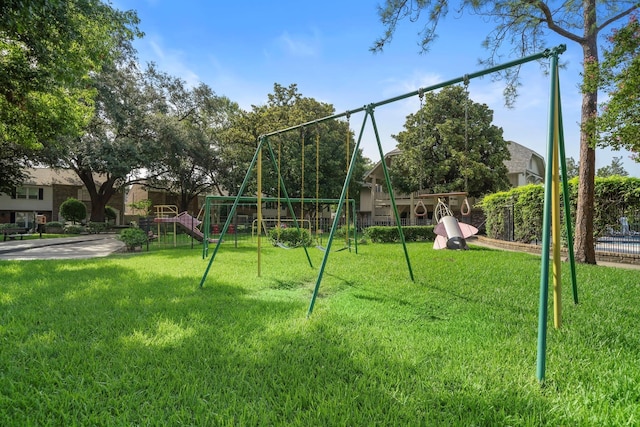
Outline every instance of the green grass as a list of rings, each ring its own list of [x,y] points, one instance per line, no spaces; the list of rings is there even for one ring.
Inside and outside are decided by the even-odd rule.
[[[532,255],[475,248],[467,252],[433,251],[428,244],[408,244],[416,281],[411,283],[401,245],[361,244],[358,255],[344,251],[331,254],[312,317],[305,317],[323,253],[309,249],[316,269],[309,268],[302,249],[285,250],[264,245],[262,275],[258,279],[256,253],[250,242],[242,241],[236,249],[227,241],[218,255],[203,288],[197,287],[208,260],[203,260],[199,249],[180,248],[111,256],[105,259],[53,261],[0,261],[0,426],[48,425],[391,425],[550,425],[638,425],[640,421],[640,327],[640,271],[578,265],[580,305],[571,304],[570,281],[565,267],[564,324],[560,330],[549,328],[546,380],[542,386],[535,378],[540,260]]]

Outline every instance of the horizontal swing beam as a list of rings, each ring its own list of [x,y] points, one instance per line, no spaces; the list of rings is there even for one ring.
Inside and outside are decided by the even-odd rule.
[[[240,204],[241,203],[249,204],[253,203],[257,203],[257,197],[242,196],[238,198],[235,196],[206,196],[206,199],[214,201],[234,201],[238,199]],[[341,199],[322,198],[318,199],[314,198],[298,198],[288,197],[289,200],[294,203],[304,202],[315,203],[339,203]],[[276,202],[284,198],[270,197],[263,196],[261,198],[262,202]],[[345,202],[351,203],[355,203],[355,199],[349,199]]]
[[[362,107],[325,117],[261,135],[259,139],[280,134],[306,127],[330,120],[346,117],[365,111],[374,109],[378,107],[418,95],[422,93],[428,92],[467,81],[529,62],[558,55],[566,51],[566,45],[561,44],[553,48],[550,48],[536,54],[515,60],[499,65],[451,79],[447,81],[423,88],[381,101],[369,104]]]

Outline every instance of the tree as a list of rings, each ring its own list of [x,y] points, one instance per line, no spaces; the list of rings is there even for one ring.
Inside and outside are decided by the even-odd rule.
[[[121,188],[140,179],[132,174],[143,168],[153,168],[162,156],[151,119],[154,104],[157,100],[154,93],[145,87],[143,77],[132,57],[120,58],[117,63],[105,64],[101,72],[93,75],[90,82],[96,93],[95,113],[81,136],[60,137],[54,144],[46,144],[40,156],[40,160],[51,167],[72,169],[83,182],[91,198],[91,222],[104,222],[104,210],[111,197]]]
[[[64,220],[71,221],[74,223],[83,221],[87,215],[87,209],[84,203],[74,198],[69,198],[60,205],[60,215],[66,219]]]
[[[567,180],[577,177],[578,177],[579,173],[579,169],[578,165],[573,157],[568,157],[570,158],[566,158],[566,164]]]
[[[101,64],[113,57],[114,46],[124,44],[142,33],[137,30],[138,18],[134,12],[121,12],[98,0],[77,0],[59,1],[37,0],[5,0],[0,5],[0,165],[0,192],[6,192],[25,178],[21,171],[28,163],[30,152],[41,148],[46,141],[51,141],[60,135],[78,135],[91,117],[95,92],[86,86],[90,73],[99,71]]]
[[[611,164],[598,169],[596,175],[599,177],[622,176],[628,176],[628,172],[624,168],[622,164],[622,156],[618,157],[613,157]]]
[[[505,0],[497,1],[479,0],[475,1],[461,0],[457,9],[461,13],[466,10],[485,19],[493,20],[497,24],[482,44],[490,51],[490,57],[484,63],[491,66],[500,56],[500,49],[503,44],[509,44],[512,53],[524,56],[543,49],[547,33],[552,32],[580,45],[583,53],[583,95],[581,113],[580,164],[575,243],[576,261],[596,264],[593,222],[596,134],[594,119],[597,114],[598,100],[597,79],[592,78],[599,68],[598,37],[601,31],[636,10],[640,5],[635,1],[597,2],[593,0],[572,1],[567,0],[558,5],[540,0]],[[386,28],[385,34],[374,43],[372,50],[379,53],[391,40],[400,20],[407,18],[413,22],[418,21],[422,13],[426,12],[426,22],[420,34],[422,51],[425,52],[435,39],[437,25],[449,12],[449,1],[411,0],[386,0],[384,6],[379,8],[379,15]],[[515,98],[518,72],[517,68],[504,71],[509,82],[504,92],[508,101]]]
[[[179,198],[179,207],[181,211],[187,210],[191,201],[199,195],[208,192],[214,187],[220,188],[216,178],[219,174],[220,133],[231,126],[233,115],[239,114],[239,106],[225,97],[219,97],[206,85],[202,83],[190,89],[183,80],[158,72],[153,66],[147,71],[149,83],[157,94],[158,102],[154,119],[156,123],[157,135],[161,147],[162,159],[151,172],[151,178],[145,182],[147,186],[177,194]]]
[[[303,197],[309,199],[316,198],[316,180],[320,183],[319,198],[339,198],[346,176],[347,153],[346,148],[347,134],[349,139],[349,160],[353,152],[354,146],[352,133],[344,121],[333,120],[273,136],[269,140],[275,155],[279,160],[282,177],[290,197]],[[312,98],[303,97],[298,91],[297,85],[291,84],[288,88],[275,83],[273,93],[268,95],[268,101],[266,105],[252,107],[252,111],[240,117],[235,128],[236,144],[226,144],[221,153],[225,165],[234,165],[234,159],[242,159],[248,163],[235,163],[234,181],[231,185],[239,185],[250,160],[256,149],[256,140],[262,135],[332,115],[335,111],[332,105],[319,102]],[[277,198],[278,192],[278,180],[267,150],[263,150],[263,194]],[[365,163],[360,151],[356,157],[356,162],[353,177],[363,176]],[[357,199],[361,184],[353,178],[349,188],[349,197]],[[316,142],[318,142],[319,152],[318,162],[319,170],[316,175]],[[302,152],[304,142],[304,169]],[[241,141],[251,141],[248,145]]]
[[[425,94],[425,103],[421,110],[407,118],[404,131],[395,136],[401,153],[390,166],[393,185],[402,191],[408,193],[422,189],[433,193],[446,192],[467,191],[471,196],[478,197],[488,193],[508,189],[507,169],[503,161],[510,159],[507,143],[503,138],[501,129],[492,124],[493,112],[485,105],[471,102],[465,90],[459,86],[450,86],[437,93],[431,92]]]
[[[603,53],[604,59],[601,65],[601,86],[608,94],[608,99],[602,104],[601,113],[598,119],[598,130],[600,134],[599,145],[611,147],[615,149],[625,148],[635,153],[635,160],[640,161],[638,154],[640,150],[640,80],[640,23],[634,14],[629,20],[628,24],[619,30],[613,32],[609,39],[612,46]]]

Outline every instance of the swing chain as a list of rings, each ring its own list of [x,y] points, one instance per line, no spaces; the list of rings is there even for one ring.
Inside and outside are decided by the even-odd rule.
[[[467,169],[468,165],[467,158],[468,160],[468,142],[469,136],[468,132],[469,112],[469,102],[470,104],[469,89],[468,91],[470,79],[468,73],[463,77],[465,100],[465,108],[464,113],[465,115],[464,120],[465,132],[464,136],[465,140],[465,150],[464,165],[465,169],[464,176],[464,186],[465,192],[468,192],[468,173]]]

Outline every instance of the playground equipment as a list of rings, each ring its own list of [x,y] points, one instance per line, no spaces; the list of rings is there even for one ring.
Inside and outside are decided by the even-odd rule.
[[[203,259],[207,257],[209,253],[209,243],[217,243],[219,242],[210,238],[209,230],[211,229],[211,214],[213,206],[220,203],[234,202],[234,205],[241,204],[253,204],[258,205],[258,197],[216,196],[205,196],[203,228],[205,241],[203,245]],[[306,219],[302,220],[295,217],[285,219],[278,215],[274,218],[264,218],[260,214],[260,218],[252,220],[252,239],[255,237],[259,239],[262,234],[261,231],[268,236],[268,230],[272,227],[284,224],[301,229],[300,225],[305,225],[311,235],[311,221]],[[348,245],[347,249],[351,250],[351,241],[354,241],[354,248],[356,255],[358,251],[356,235],[357,225],[355,199],[349,199],[342,202],[347,204],[351,213],[352,223],[349,229],[352,235],[348,237]],[[328,204],[338,204],[340,199],[325,198],[315,199],[287,198],[289,203],[303,203]],[[272,197],[261,197],[261,203],[279,203],[280,198]],[[220,240],[226,232],[225,226],[229,227],[233,225],[229,222],[232,218],[232,214],[230,214],[220,235]],[[214,256],[220,246],[217,244],[214,250]],[[318,221],[316,221],[316,232],[319,225]],[[310,259],[309,260],[310,267],[312,265]],[[236,211],[233,207],[231,211]],[[261,212],[261,208],[256,211]]]
[[[180,226],[187,234],[199,241],[203,242],[205,239],[204,233],[198,228],[202,223],[198,218],[194,217],[187,212],[178,213],[178,208],[174,205],[156,205],[156,216],[153,221],[158,224],[158,235],[160,235],[160,224],[173,224],[173,229],[174,247],[177,243],[177,231],[176,226]],[[210,241],[208,237],[206,241]]]
[[[318,124],[325,121],[337,119],[361,112],[365,113],[361,129],[351,158],[327,245],[320,268],[307,314],[311,316],[318,293],[343,205],[346,199],[348,185],[351,181],[354,170],[355,158],[358,152],[367,120],[371,121],[392,206],[410,277],[413,282],[414,277],[387,167],[384,161],[384,154],[375,120],[374,112],[375,108],[411,97],[427,91],[431,91],[456,84],[529,62],[549,58],[551,63],[549,69],[551,81],[547,149],[547,158],[549,166],[546,170],[544,206],[539,308],[537,377],[541,382],[544,378],[546,351],[549,275],[549,257],[545,255],[552,249],[554,298],[554,326],[560,328],[561,299],[560,216],[560,178],[562,178],[565,220],[574,302],[578,302],[570,211],[568,184],[566,178],[566,167],[558,72],[558,58],[566,49],[566,45],[560,45],[552,49],[547,49],[540,53],[460,77],[385,100],[341,113],[325,117],[262,135],[258,139],[257,149],[246,173],[231,211],[231,217],[245,189],[255,165],[257,172],[257,204],[261,207],[262,189],[262,150],[267,150],[272,163],[277,172],[279,180],[283,184],[282,177],[269,138],[276,135]],[[213,262],[219,243],[206,268],[200,283],[202,287]],[[227,231],[230,221],[229,217],[223,228],[221,236]],[[260,265],[260,239],[258,239],[258,265]],[[288,200],[287,192],[282,184],[284,197]],[[258,208],[258,222],[261,222],[261,210]],[[292,207],[288,201],[289,209],[295,220]],[[308,253],[305,246],[305,253],[311,265]]]
[[[459,223],[445,202],[438,198],[438,203],[436,206],[434,214],[434,221],[438,225],[434,228],[434,232],[437,236],[434,242],[434,249],[461,249],[466,250],[468,247],[465,239],[478,233],[478,229],[469,224]]]

